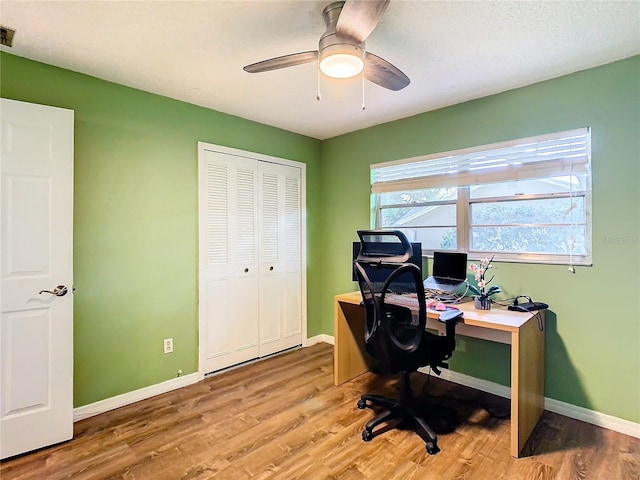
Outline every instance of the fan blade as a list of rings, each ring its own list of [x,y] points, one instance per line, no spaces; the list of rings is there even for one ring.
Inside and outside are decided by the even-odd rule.
[[[318,55],[318,51],[307,51],[278,57],[262,61],[248,65],[243,68],[246,72],[252,73],[256,73],[274,70],[293,66],[311,62],[317,60]]]
[[[410,83],[410,79],[401,71],[396,67],[387,61],[367,51],[364,72],[365,78],[385,88],[396,91],[403,89]]]
[[[371,34],[379,22],[386,10],[390,0],[346,0],[338,19],[336,30],[337,34],[355,39],[361,43]]]

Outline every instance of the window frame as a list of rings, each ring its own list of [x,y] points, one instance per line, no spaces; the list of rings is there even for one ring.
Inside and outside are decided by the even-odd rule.
[[[537,177],[529,177],[539,179],[579,175],[585,178],[584,189],[547,193],[533,193],[476,198],[471,198],[471,185],[487,185],[496,182],[479,182],[466,185],[458,185],[456,189],[457,194],[455,199],[405,204],[397,204],[381,205],[380,198],[381,191],[373,193],[374,172],[376,168],[421,162],[431,159],[439,160],[449,158],[455,155],[463,155],[480,152],[499,146],[538,139],[557,138],[562,132],[478,147],[397,161],[371,165],[372,200],[371,204],[373,209],[371,217],[372,228],[380,228],[383,209],[410,207],[449,205],[456,205],[456,225],[437,225],[402,227],[398,226],[382,227],[403,230],[414,228],[431,228],[452,227],[456,229],[456,251],[467,252],[470,259],[475,260],[492,256],[496,261],[518,263],[592,266],[592,177],[590,167],[591,156],[590,152],[591,132],[588,127],[584,128],[587,148],[587,170],[573,173],[571,169],[559,169],[555,176],[553,173]],[[573,198],[582,196],[584,204],[584,222],[569,222],[565,224],[526,223],[522,225],[541,226],[549,225],[553,227],[566,226],[579,226],[585,229],[585,254],[498,252],[471,250],[473,229],[471,222],[471,213],[474,204],[532,200],[566,198]],[[432,256],[434,249],[423,247],[423,255]],[[406,189],[399,188],[385,191],[412,191],[418,188]],[[516,174],[514,179],[505,179],[498,183],[520,180]],[[515,224],[502,224],[494,226],[518,226]],[[396,182],[404,182],[401,177]],[[578,130],[566,132],[572,133]]]

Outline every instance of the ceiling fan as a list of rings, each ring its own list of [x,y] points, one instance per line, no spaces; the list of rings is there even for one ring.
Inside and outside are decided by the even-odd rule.
[[[410,79],[396,67],[387,61],[365,50],[365,41],[375,28],[385,12],[390,0],[348,0],[331,3],[322,12],[326,30],[320,38],[318,50],[301,52],[269,59],[245,66],[244,71],[251,73],[264,72],[294,66],[319,60],[319,68],[326,75],[336,78],[347,78],[355,76],[364,70],[364,77],[370,81],[390,90],[401,90],[410,83]]]

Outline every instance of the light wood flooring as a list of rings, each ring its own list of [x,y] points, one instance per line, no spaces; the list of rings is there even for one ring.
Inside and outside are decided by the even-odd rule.
[[[0,479],[5,480],[30,479],[122,479],[133,480],[214,479],[218,480],[271,479],[367,479],[371,480],[412,479],[530,480],[559,479],[636,480],[640,479],[640,440],[545,411],[526,448],[527,458],[515,459],[509,455],[509,420],[492,418],[485,410],[471,403],[444,398],[440,401],[456,408],[462,421],[455,432],[439,435],[440,454],[426,455],[424,443],[411,431],[392,429],[366,443],[361,440],[361,428],[374,415],[372,409],[358,410],[356,404],[359,395],[366,392],[395,394],[395,380],[368,373],[349,383],[337,387],[332,384],[332,347],[322,344],[293,351],[211,377],[199,383],[75,423],[74,440],[0,463]],[[509,412],[509,401],[432,377],[425,391],[430,395],[447,395],[480,402],[496,414]],[[422,390],[428,376],[418,373],[412,379],[417,391]]]

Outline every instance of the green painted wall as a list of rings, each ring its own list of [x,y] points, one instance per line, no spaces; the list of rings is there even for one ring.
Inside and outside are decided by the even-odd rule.
[[[307,163],[307,204],[309,275],[308,292],[318,292],[319,285],[314,240],[320,231],[318,214],[320,141],[210,110],[3,53],[0,57],[1,97],[73,109],[75,114],[74,272],[76,291],[74,302],[74,405],[80,406],[170,379],[181,369],[186,374],[197,371],[197,141],[204,141]],[[322,331],[318,295],[310,295],[308,301],[309,336]],[[171,355],[162,354],[162,338],[173,337],[175,352]]]
[[[640,423],[640,56],[511,91],[366,129],[324,141],[322,145],[321,190],[323,238],[321,254],[325,262],[322,289],[322,316],[325,332],[333,332],[332,295],[358,288],[350,279],[351,242],[357,239],[355,230],[369,227],[369,164],[588,126],[592,127],[593,219],[593,267],[577,267],[575,274],[568,273],[567,266],[499,264],[496,279],[509,295],[526,294],[550,304],[546,335],[546,396],[555,399]],[[468,338],[465,352],[455,352],[451,366],[457,371],[509,385],[509,347]]]
[[[573,276],[562,266],[500,264],[497,279],[508,295],[527,294],[552,305],[547,327],[546,396],[640,423],[640,56],[616,63],[330,139],[322,142],[267,126],[6,54],[0,53],[0,93],[2,97],[75,109],[75,217],[74,221],[75,317],[75,406],[79,406],[173,378],[180,367],[186,374],[197,370],[197,140],[307,162],[308,334],[333,333],[332,295],[357,288],[350,280],[350,243],[356,239],[355,229],[369,227],[369,164],[585,126],[593,127],[593,267],[579,267]],[[456,370],[507,385],[509,381],[509,347],[467,338],[465,352],[456,352],[452,366]],[[173,335],[177,352],[168,356],[161,353],[161,339]]]

